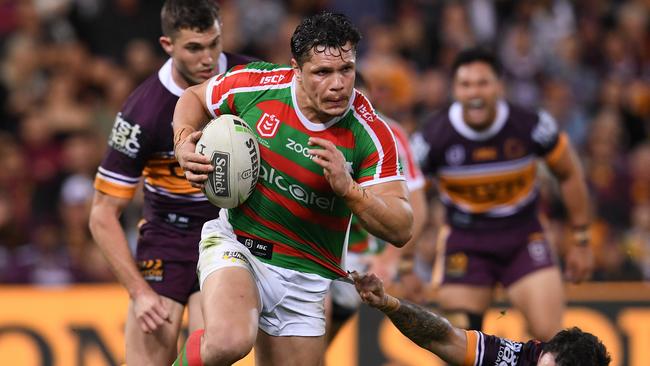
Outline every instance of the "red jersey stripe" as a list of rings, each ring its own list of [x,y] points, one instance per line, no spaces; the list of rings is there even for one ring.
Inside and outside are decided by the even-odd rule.
[[[292,214],[302,220],[308,221],[314,224],[320,225],[330,230],[339,231],[343,231],[347,230],[349,218],[338,218],[321,214],[304,206],[293,199],[288,198],[267,187],[263,184],[259,184],[256,188],[266,197],[270,200],[287,209]]]

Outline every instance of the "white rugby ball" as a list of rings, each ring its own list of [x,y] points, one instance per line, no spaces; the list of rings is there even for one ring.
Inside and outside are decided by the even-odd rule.
[[[254,191],[258,178],[260,166],[260,157],[259,148],[256,137],[246,122],[237,116],[225,114],[212,120],[204,127],[202,135],[196,146],[196,152],[210,158],[215,170],[210,173],[204,186],[203,191],[209,201],[216,206],[222,208],[233,208],[242,204]]]

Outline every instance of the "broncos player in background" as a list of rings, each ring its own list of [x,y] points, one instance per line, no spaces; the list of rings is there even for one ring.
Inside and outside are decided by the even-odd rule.
[[[559,331],[546,343],[533,340],[523,343],[485,334],[479,331],[460,329],[452,326],[448,320],[419,306],[400,300],[385,293],[382,282],[374,274],[360,275],[352,273],[356,288],[363,302],[382,311],[403,334],[419,346],[430,351],[452,365],[477,366],[609,366],[611,359],[603,343],[595,336],[576,327]]]
[[[202,327],[199,287],[196,271],[200,233],[203,223],[217,215],[218,209],[209,203],[199,189],[193,187],[186,180],[173,152],[172,129],[171,125],[175,105],[185,88],[199,83],[236,65],[250,62],[251,58],[222,52],[222,32],[218,6],[215,1],[167,0],[161,11],[162,35],[158,41],[170,57],[157,73],[145,80],[128,98],[117,117],[109,141],[109,148],[97,173],[95,183],[96,190],[90,217],[90,226],[93,236],[103,252],[118,279],[127,290],[130,298],[126,328],[126,361],[128,365],[170,365],[176,357],[178,337],[185,305],[189,310],[189,330]],[[134,261],[119,221],[122,212],[132,199],[140,180],[144,176],[144,216],[139,225],[140,232]]]
[[[588,194],[581,166],[568,138],[548,113],[525,110],[504,101],[499,64],[492,54],[480,48],[461,50],[453,65],[453,92],[456,102],[432,118],[423,129],[423,137],[429,145],[427,160],[422,167],[425,174],[436,175],[441,200],[446,207],[447,228],[440,233],[434,281],[441,283],[438,293],[439,306],[450,320],[462,328],[480,330],[484,313],[491,303],[493,288],[497,282],[503,285],[512,304],[523,313],[532,335],[537,339],[548,340],[561,329],[565,300],[561,273],[538,218],[538,192],[536,172],[538,160],[542,160],[558,180],[574,235],[571,248],[567,249],[565,277],[570,281],[579,282],[588,278],[593,267],[593,256],[589,245],[588,226],[590,222]]]

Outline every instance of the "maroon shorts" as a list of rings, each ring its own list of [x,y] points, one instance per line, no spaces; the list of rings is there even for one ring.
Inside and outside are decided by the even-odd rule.
[[[200,238],[200,230],[187,230],[183,232],[168,229],[161,225],[146,223],[141,227],[136,252],[136,258],[139,269],[143,277],[157,293],[185,305],[191,295],[199,290],[199,285],[197,273],[198,245]]]
[[[441,275],[441,284],[462,284],[482,286],[492,286],[498,282],[507,287],[531,272],[556,265],[555,257],[544,235],[543,230],[538,220],[532,219],[510,228],[494,230],[475,230],[461,229],[452,227],[446,236],[441,238],[445,256],[438,259],[436,271]]]

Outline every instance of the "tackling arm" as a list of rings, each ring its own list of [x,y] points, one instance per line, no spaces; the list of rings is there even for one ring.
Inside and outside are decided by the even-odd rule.
[[[464,361],[467,349],[467,337],[465,331],[452,326],[448,320],[417,305],[402,301],[384,292],[382,282],[373,274],[360,276],[355,272],[353,276],[356,288],[365,303],[376,308],[386,314],[394,325],[408,338],[419,346],[432,352],[447,362],[460,366]]]

